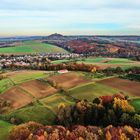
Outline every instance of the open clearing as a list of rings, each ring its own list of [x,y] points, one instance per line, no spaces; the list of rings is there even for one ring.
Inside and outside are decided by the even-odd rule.
[[[117,78],[109,78],[111,79],[107,79],[99,81],[100,84],[103,84],[117,89],[122,90],[128,93],[130,94],[128,95],[135,96],[140,96],[140,83],[138,82],[128,80]]]
[[[63,95],[64,94],[57,93],[57,94],[47,97],[41,100],[41,102],[42,102],[48,107],[56,113],[58,110],[59,105],[61,104],[70,105],[74,103],[72,99],[67,96]]]
[[[83,77],[85,76],[80,75],[79,73],[73,72],[69,72],[67,73],[54,76],[48,78],[49,81],[55,81],[57,85],[57,86],[61,86],[63,88],[68,89],[79,85],[85,83],[90,82],[90,80],[87,80]]]
[[[71,89],[68,91],[69,95],[70,95],[75,98],[80,99],[86,99],[90,101],[91,101],[96,97],[107,95],[110,95],[115,94],[121,91],[116,89],[115,89],[108,86],[102,85],[103,84],[94,83],[90,83],[88,84],[87,84]]]
[[[3,94],[0,95],[0,99],[1,98],[11,102],[11,106],[13,109],[17,109],[22,107],[30,103],[31,101],[32,103],[32,97],[31,96],[27,94],[19,88],[15,87],[13,87],[13,88],[7,91]]]
[[[57,92],[57,90],[46,83],[42,82],[38,80],[32,80],[34,81],[30,81],[22,84],[19,86],[26,91],[34,96],[34,97],[39,98],[45,97],[53,94]]]
[[[23,41],[25,42],[21,42],[19,45],[19,46],[12,47],[0,48],[0,54],[21,54],[36,53],[41,53],[48,52],[48,53],[55,52],[53,53],[62,52],[67,52],[67,51],[57,46],[45,43],[43,43],[36,41]]]

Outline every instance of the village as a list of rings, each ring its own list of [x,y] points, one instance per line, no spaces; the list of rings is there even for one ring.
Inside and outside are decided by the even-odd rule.
[[[81,57],[83,56],[79,54],[69,53],[46,53],[42,54],[35,54],[19,55],[0,55],[0,69],[9,67],[9,66],[13,65],[25,67],[31,66],[35,66],[45,64],[50,64],[52,60],[70,59],[72,59]]]

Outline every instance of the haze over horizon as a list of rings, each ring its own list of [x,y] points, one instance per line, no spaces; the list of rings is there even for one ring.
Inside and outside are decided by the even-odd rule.
[[[57,32],[66,35],[140,35],[140,0],[105,0],[107,1],[99,0],[60,0],[62,1],[51,0],[1,0],[0,5],[0,36],[24,36],[39,35],[43,36],[44,35],[48,35]]]

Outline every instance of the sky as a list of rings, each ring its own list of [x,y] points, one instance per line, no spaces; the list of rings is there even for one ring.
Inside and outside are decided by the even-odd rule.
[[[66,35],[140,35],[140,0],[0,0],[0,36],[17,36],[48,35],[54,33],[60,33]]]

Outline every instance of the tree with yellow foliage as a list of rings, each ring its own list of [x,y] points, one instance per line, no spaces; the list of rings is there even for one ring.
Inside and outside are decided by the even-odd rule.
[[[113,105],[114,109],[118,109],[118,108],[122,110],[124,112],[135,112],[135,111],[134,107],[129,104],[127,100],[122,99],[115,97],[114,100]]]
[[[125,134],[126,133],[121,133],[120,136],[120,140],[131,140],[128,138],[127,137]]]
[[[92,73],[95,73],[97,70],[96,66],[95,68],[94,66],[91,70]]]

